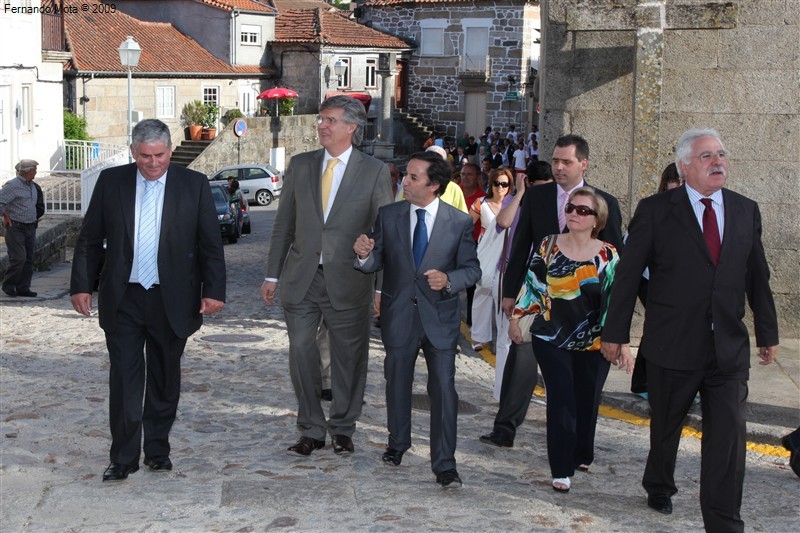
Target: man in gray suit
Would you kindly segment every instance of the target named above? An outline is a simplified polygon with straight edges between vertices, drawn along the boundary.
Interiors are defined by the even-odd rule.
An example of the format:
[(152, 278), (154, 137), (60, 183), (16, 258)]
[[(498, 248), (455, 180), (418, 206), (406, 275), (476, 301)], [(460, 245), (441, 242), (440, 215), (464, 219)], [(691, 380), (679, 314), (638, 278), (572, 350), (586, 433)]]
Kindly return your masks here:
[(473, 221), (468, 215), (439, 200), (449, 180), (451, 166), (434, 152), (423, 152), (411, 156), (403, 183), (405, 201), (380, 208), (372, 238), (360, 234), (353, 247), (358, 257), (354, 266), (362, 272), (371, 273), (384, 269), (380, 307), (382, 324), (381, 335), (386, 350), (385, 369), (389, 443), (382, 461), (396, 466), (400, 465), (403, 453), (411, 447), (411, 395), (415, 363), (420, 347), (424, 353), (429, 373), (427, 390), (431, 398), (430, 446), (432, 466), (437, 482), (445, 488), (460, 487), (462, 483), (457, 471), (454, 455), (457, 435), (457, 395), (454, 384), (456, 348), (460, 330), (460, 291), (475, 284), (481, 275), (473, 234)]
[[(305, 457), (325, 445), (326, 433), (331, 433), (334, 453), (347, 454), (354, 452), (352, 437), (361, 412), (367, 371), (371, 305), (374, 288), (374, 276), (364, 276), (353, 270), (351, 247), (357, 236), (369, 230), (381, 206), (392, 201), (389, 170), (384, 163), (355, 149), (361, 143), (366, 117), (364, 106), (355, 99), (342, 95), (329, 98), (320, 105), (317, 130), (323, 149), (294, 155), (285, 174), (284, 186), (272, 232), (265, 280), (261, 287), (262, 297), (267, 304), (272, 304), (280, 278), (281, 296), (290, 343), (289, 356), (290, 374), (298, 402), (297, 425), (302, 437), (288, 451)], [(321, 376), (317, 332), (322, 318), (329, 328), (331, 359), (332, 400), (328, 421), (321, 405)]]

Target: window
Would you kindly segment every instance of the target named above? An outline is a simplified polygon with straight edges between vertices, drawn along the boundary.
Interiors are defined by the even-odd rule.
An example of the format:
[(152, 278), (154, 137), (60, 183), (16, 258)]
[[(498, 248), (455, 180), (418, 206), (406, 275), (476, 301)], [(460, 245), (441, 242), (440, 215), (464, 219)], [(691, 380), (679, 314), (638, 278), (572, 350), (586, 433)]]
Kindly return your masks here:
[(175, 86), (156, 86), (156, 114), (157, 118), (175, 118)]
[(464, 31), (464, 42), (462, 58), (462, 70), (469, 71), (485, 71), (487, 67), (487, 61), (489, 42), (489, 27), (492, 21), (485, 19), (463, 19), (462, 24)]
[(424, 56), (440, 56), (444, 55), (444, 33), (447, 21), (439, 19), (425, 20), (420, 22), (421, 34), (420, 54)]
[(372, 88), (377, 87), (377, 78), (376, 74), (377, 66), (377, 59), (366, 59), (366, 72), (365, 87)]
[(219, 86), (207, 86), (203, 88), (203, 103), (205, 104), (212, 103), (219, 106)]
[(343, 73), (340, 79), (339, 79), (337, 87), (340, 88), (349, 88), (350, 86), (351, 58), (347, 57), (341, 57), (337, 59), (344, 64), (345, 68)]
[(20, 113), (20, 131), (24, 133), (28, 133), (32, 132), (32, 125), (33, 121), (32, 112), (32, 85), (22, 85), (21, 90), (21, 99), (19, 111)]
[(240, 43), (246, 45), (261, 45), (261, 27), (254, 25), (248, 25), (242, 24), (240, 32)]

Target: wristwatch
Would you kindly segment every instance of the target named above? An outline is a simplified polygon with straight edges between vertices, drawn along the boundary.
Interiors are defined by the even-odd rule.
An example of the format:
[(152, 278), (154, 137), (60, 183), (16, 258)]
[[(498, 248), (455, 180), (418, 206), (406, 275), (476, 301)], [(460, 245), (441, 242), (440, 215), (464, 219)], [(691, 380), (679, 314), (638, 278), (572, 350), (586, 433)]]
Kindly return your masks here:
[(445, 293), (449, 295), (450, 294), (452, 293), (452, 287), (451, 282), (448, 277), (448, 280), (446, 284), (444, 289)]

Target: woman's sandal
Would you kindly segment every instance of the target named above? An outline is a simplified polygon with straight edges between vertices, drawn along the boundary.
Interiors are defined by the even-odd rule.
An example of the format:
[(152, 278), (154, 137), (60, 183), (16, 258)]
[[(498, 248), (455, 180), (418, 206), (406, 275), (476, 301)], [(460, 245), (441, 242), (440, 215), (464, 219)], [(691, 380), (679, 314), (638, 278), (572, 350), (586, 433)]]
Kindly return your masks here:
[(584, 464), (582, 464), (578, 466), (577, 469), (582, 472), (589, 472), (589, 466)]
[(563, 478), (554, 478), (552, 482), (552, 486), (555, 491), (565, 493), (569, 492), (571, 485), (571, 481), (569, 477)]

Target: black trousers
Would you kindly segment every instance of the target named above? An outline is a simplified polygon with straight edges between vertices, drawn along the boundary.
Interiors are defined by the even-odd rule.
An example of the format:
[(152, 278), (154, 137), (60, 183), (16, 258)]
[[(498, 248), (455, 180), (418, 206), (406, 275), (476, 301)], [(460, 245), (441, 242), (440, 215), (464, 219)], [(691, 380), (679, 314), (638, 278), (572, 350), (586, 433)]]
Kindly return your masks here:
[(110, 359), (110, 424), (112, 439), (110, 462), (138, 465), (144, 434), (144, 452), (146, 457), (154, 458), (167, 457), (170, 452), (168, 437), (176, 415), (180, 392), (180, 361), (187, 339), (177, 337), (170, 326), (163, 305), (161, 291), (157, 286), (146, 291), (140, 284), (129, 284), (118, 311), (116, 331), (105, 333)]
[(4, 289), (15, 289), (19, 291), (26, 291), (30, 289), (34, 266), (36, 223), (26, 224), (13, 223), (6, 230), (5, 238), (9, 259), (9, 267), (2, 285)]
[(516, 434), (516, 430), (524, 421), (531, 401), (531, 397), (538, 380), (537, 361), (530, 343), (519, 345), (512, 343), (505, 364), (502, 381), (499, 408), (495, 418), (493, 430), (505, 436), (513, 442)]
[(541, 368), (547, 392), (547, 448), (552, 477), (557, 478), (571, 477), (578, 465), (590, 465), (594, 458), (594, 440), (601, 392), (611, 366), (599, 351), (570, 351), (559, 348), (553, 344), (535, 337), (532, 342)]
[(714, 359), (701, 370), (687, 371), (671, 370), (647, 361), (649, 401), (651, 411), (650, 448), (642, 483), (648, 494), (675, 494), (677, 490), (674, 479), (675, 465), (684, 419), (698, 390), (701, 397), (702, 419), (702, 436), (700, 502), (706, 530), (716, 532), (744, 531), (744, 525), (739, 513), (741, 505), (745, 467), (746, 431), (745, 408), (748, 391), (748, 370), (730, 373), (721, 372)]

